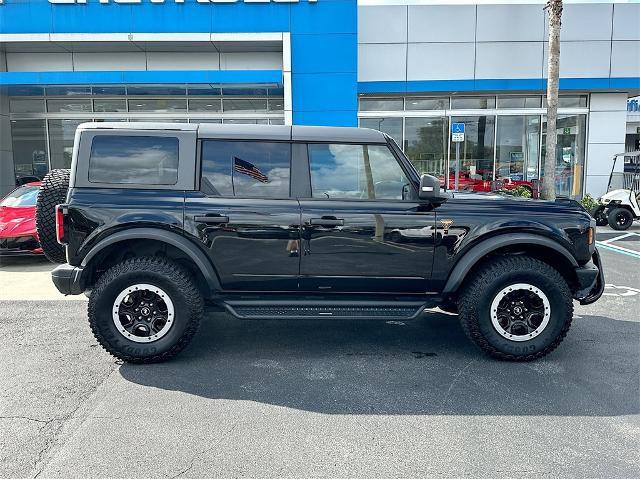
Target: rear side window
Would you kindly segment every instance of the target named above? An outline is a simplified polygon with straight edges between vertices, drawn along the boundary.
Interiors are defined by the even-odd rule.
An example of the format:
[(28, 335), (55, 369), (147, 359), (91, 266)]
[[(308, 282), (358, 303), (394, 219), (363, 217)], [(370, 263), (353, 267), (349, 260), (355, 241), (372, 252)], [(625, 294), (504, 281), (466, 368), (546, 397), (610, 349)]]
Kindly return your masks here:
[(99, 135), (93, 138), (91, 149), (89, 165), (89, 181), (96, 183), (156, 185), (175, 185), (178, 179), (179, 138), (158, 136), (133, 136)]
[(216, 196), (285, 198), (289, 197), (290, 179), (291, 145), (287, 143), (269, 142), (257, 142), (208, 140), (202, 142), (202, 167), (201, 188), (206, 194)]

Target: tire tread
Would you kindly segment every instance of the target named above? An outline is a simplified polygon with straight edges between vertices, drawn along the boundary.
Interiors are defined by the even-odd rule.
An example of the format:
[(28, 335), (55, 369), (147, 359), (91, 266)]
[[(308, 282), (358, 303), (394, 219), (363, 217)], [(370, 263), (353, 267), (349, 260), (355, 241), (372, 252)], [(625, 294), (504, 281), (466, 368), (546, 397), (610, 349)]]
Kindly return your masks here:
[[(493, 357), (501, 360), (526, 362), (538, 359), (555, 350), (564, 339), (570, 328), (573, 317), (573, 302), (571, 293), (565, 280), (558, 271), (546, 263), (537, 259), (525, 256), (509, 256), (492, 260), (479, 269), (465, 284), (458, 303), (459, 314), (463, 331), (468, 338), (486, 353)], [(501, 351), (488, 342), (480, 330), (477, 318), (477, 298), (483, 295), (489, 288), (491, 283), (506, 271), (514, 271), (516, 270), (533, 271), (545, 276), (558, 285), (562, 292), (568, 317), (561, 331), (552, 342), (543, 349), (533, 354), (517, 355)]]
[[(157, 257), (136, 257), (124, 261), (115, 265), (104, 273), (97, 282), (91, 294), (88, 305), (88, 313), (89, 323), (94, 336), (100, 345), (109, 353), (116, 358), (130, 363), (145, 364), (165, 361), (173, 357), (185, 348), (199, 329), (200, 321), (204, 311), (204, 302), (201, 294), (190, 273), (178, 264), (165, 258)], [(106, 340), (102, 334), (100, 327), (96, 324), (97, 315), (96, 306), (96, 300), (110, 283), (122, 275), (130, 272), (145, 272), (156, 273), (170, 279), (185, 298), (187, 304), (191, 305), (187, 320), (188, 324), (183, 334), (173, 346), (165, 352), (151, 356), (139, 357), (116, 351)]]

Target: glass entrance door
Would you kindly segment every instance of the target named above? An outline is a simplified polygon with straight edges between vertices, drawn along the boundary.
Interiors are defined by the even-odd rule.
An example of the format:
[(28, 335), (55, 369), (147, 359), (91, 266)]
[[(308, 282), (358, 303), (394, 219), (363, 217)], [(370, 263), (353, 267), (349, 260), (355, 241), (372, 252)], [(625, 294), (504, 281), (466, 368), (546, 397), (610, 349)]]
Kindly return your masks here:
[[(478, 191), (491, 191), (491, 183), (494, 179), (494, 151), (495, 129), (495, 116), (483, 115), (481, 116), (451, 116), (451, 123), (465, 123), (465, 141), (460, 143), (460, 158), (459, 189)], [(455, 183), (456, 157), (456, 143), (451, 142), (449, 168), (449, 188), (453, 188)]]

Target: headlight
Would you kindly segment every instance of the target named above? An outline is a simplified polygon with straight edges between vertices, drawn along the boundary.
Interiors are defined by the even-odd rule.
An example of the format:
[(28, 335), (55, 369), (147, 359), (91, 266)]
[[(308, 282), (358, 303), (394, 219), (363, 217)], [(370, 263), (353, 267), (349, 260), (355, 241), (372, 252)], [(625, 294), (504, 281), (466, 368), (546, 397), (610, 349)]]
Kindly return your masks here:
[(612, 200), (608, 199), (605, 199), (601, 201), (605, 204), (606, 204), (610, 202)]

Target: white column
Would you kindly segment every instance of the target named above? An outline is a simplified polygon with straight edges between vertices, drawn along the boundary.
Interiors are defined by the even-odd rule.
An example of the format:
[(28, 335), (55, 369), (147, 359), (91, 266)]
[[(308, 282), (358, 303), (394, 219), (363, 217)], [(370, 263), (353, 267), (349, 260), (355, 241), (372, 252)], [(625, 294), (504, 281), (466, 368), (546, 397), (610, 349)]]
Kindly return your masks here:
[[(14, 188), (15, 182), (11, 136), (11, 131), (9, 117), (9, 104), (7, 95), (0, 94), (0, 197)], [(0, 71), (6, 71), (6, 64), (4, 52), (0, 52)]]
[(291, 41), (289, 32), (283, 32), (283, 70), (284, 108), (284, 121), (285, 125), (292, 125), (292, 89), (291, 66)]
[[(628, 95), (624, 93), (591, 93), (590, 98), (590, 108), (588, 130), (586, 169), (586, 179), (585, 192), (597, 198), (605, 193), (612, 165), (613, 154), (625, 151), (626, 122), (627, 118), (626, 104)], [(623, 165), (619, 160), (617, 170), (622, 171)]]

